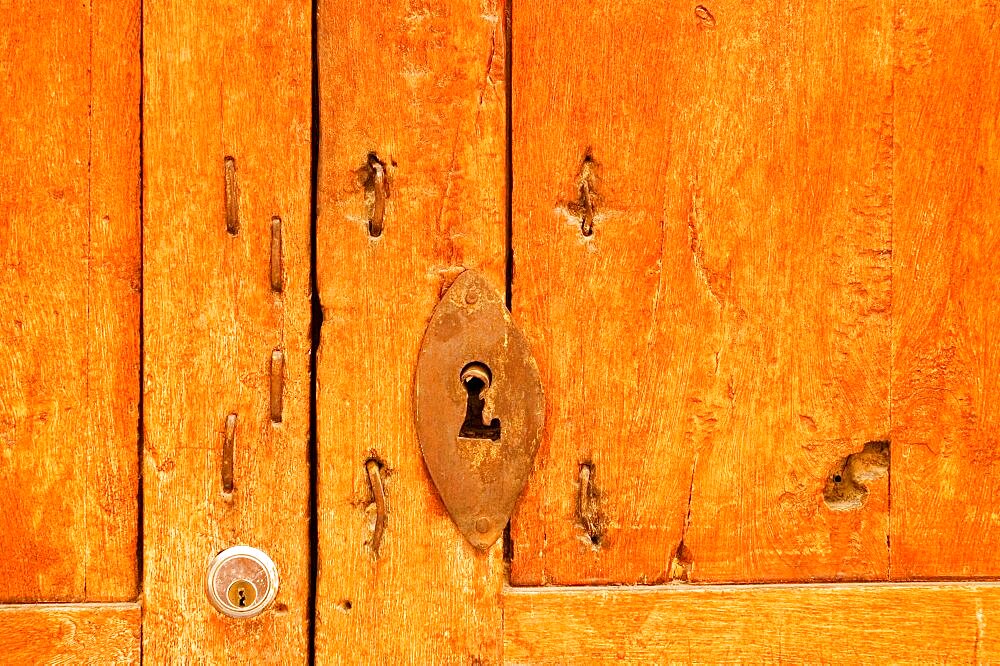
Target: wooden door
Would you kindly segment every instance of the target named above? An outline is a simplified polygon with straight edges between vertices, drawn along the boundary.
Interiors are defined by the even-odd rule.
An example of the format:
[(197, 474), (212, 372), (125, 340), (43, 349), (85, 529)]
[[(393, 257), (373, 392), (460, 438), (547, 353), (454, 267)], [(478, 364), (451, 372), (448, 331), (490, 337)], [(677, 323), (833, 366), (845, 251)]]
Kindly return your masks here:
[[(503, 0), (395, 0), (371, 6), (346, 1), (116, 0), (42, 7), (11, 5), (0, 43), (0, 75), (9, 91), (0, 125), (7, 150), (0, 171), (3, 360), (0, 366), (0, 663), (338, 663), (989, 662), (1000, 659), (998, 460), (991, 393), (995, 370), (997, 182), (1000, 178), (1000, 17), (994, 4), (867, 0), (848, 6), (804, 2), (514, 3)], [(547, 399), (543, 440), (505, 536), (483, 552), (457, 531), (423, 462), (412, 419), (417, 352), (434, 308), (463, 270), (477, 270), (503, 298), (530, 343)], [(275, 559), (281, 578), (277, 598), (255, 618), (226, 618), (210, 606), (204, 588), (209, 561), (234, 544), (258, 547)]]
[[(315, 642), (318, 661), (574, 663), (613, 661), (989, 661), (997, 563), (989, 545), (997, 516), (988, 436), (993, 204), (980, 194), (997, 168), (995, 78), (981, 69), (995, 60), (996, 13), (991, 7), (872, 1), (849, 7), (725, 2), (696, 5), (634, 3), (394, 3), (371, 10), (320, 0), (317, 29), (319, 104), (317, 274), (323, 316), (317, 361), (318, 571)], [(454, 530), (421, 462), (410, 417), (413, 368), (422, 331), (444, 290), (466, 267), (480, 270), (501, 290), (532, 344), (547, 395), (546, 434), (505, 544), (479, 554)], [(376, 503), (364, 469), (371, 458), (383, 469), (389, 510), (384, 534), (373, 549)], [(392, 182), (377, 237), (370, 230), (375, 193), (363, 174), (374, 158)]]

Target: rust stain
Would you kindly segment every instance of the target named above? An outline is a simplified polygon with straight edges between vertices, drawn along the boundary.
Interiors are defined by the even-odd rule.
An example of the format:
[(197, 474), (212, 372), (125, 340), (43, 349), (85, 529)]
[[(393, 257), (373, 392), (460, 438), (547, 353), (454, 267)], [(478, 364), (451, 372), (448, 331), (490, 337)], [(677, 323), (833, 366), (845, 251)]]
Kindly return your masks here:
[(544, 396), (537, 368), (524, 335), (515, 327), (499, 293), (493, 289), (479, 273), (467, 269), (453, 282), (432, 314), (418, 357), (414, 396), (414, 415), (418, 440), (431, 478), (453, 521), (468, 541), (484, 551), (500, 538), (530, 473), (542, 435), (544, 420)]

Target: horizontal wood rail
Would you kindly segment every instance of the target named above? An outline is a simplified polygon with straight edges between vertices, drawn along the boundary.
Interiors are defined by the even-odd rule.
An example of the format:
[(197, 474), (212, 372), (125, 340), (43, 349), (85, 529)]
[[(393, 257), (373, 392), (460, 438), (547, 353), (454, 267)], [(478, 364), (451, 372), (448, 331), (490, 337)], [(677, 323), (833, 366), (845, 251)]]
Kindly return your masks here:
[(140, 664), (140, 642), (141, 608), (138, 603), (94, 603), (90, 604), (36, 604), (0, 605), (0, 661), (6, 664), (40, 664), (61, 663), (84, 664)]
[(791, 585), (749, 585), (569, 588), (507, 588), (504, 593), (504, 651), (507, 664), (600, 663), (739, 662), (842, 663), (982, 663), (1000, 660), (1000, 583), (882, 583)]

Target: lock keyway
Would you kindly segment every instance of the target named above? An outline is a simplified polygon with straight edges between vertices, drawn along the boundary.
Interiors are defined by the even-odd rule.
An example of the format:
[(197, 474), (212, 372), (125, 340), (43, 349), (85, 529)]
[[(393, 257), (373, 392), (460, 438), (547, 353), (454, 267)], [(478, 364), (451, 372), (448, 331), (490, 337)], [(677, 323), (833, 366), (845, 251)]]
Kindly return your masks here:
[(499, 441), (501, 434), (501, 426), (499, 418), (493, 418), (487, 423), (483, 413), (485, 402), (484, 395), (492, 383), (492, 374), (488, 366), (479, 362), (473, 362), (466, 365), (459, 377), (467, 393), (466, 415), (459, 433), (460, 437), (475, 439), (488, 439), (492, 441)]
[(230, 604), (235, 607), (242, 608), (252, 607), (256, 600), (257, 594), (255, 586), (249, 581), (240, 579), (235, 581), (230, 585), (227, 593), (227, 597)]

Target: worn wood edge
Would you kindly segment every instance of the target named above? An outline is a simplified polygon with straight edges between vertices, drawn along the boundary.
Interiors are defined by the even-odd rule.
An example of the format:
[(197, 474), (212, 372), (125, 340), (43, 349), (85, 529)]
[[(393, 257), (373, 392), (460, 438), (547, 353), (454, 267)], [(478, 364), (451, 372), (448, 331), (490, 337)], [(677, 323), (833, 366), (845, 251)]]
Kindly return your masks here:
[(0, 605), (0, 653), (3, 663), (32, 663), (140, 664), (141, 606), (138, 602), (119, 602), (115, 603), (74, 603), (8, 604)]
[(576, 659), (596, 663), (619, 661), (636, 662), (705, 661), (904, 663), (935, 661), (982, 662), (1000, 659), (1000, 637), (991, 628), (1000, 621), (1000, 581), (946, 581), (930, 583), (909, 582), (778, 584), (563, 587), (504, 588), (503, 654), (506, 663), (568, 663)]
[(27, 611), (36, 611), (40, 612), (51, 611), (74, 612), (117, 611), (141, 611), (141, 602), (105, 602), (88, 603), (80, 602), (58, 603), (28, 603), (0, 604), (0, 614)]
[(662, 585), (597, 585), (526, 587), (505, 585), (502, 592), (504, 598), (548, 595), (563, 596), (592, 596), (612, 594), (631, 595), (680, 595), (702, 593), (743, 593), (757, 591), (798, 590), (802, 591), (819, 590), (848, 591), (898, 589), (959, 589), (968, 588), (1000, 590), (1000, 579), (979, 579), (975, 580), (955, 579), (940, 579), (931, 581), (911, 581), (899, 582), (879, 581), (796, 583), (798, 582), (758, 583), (693, 584), (677, 583)]

